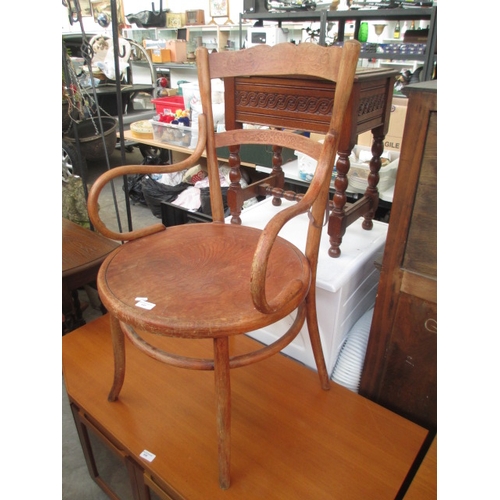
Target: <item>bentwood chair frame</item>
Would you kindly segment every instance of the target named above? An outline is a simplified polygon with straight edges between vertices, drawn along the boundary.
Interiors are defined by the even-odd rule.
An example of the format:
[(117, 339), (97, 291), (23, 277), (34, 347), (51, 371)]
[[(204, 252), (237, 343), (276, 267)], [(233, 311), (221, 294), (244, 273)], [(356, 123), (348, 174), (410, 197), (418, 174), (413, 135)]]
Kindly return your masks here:
[[(217, 414), (219, 484), (224, 489), (230, 486), (230, 428), (231, 420), (230, 369), (247, 365), (267, 358), (279, 352), (295, 338), (306, 320), (322, 389), (329, 389), (329, 379), (323, 355), (316, 313), (316, 274), (320, 237), (328, 212), (330, 180), (359, 56), (360, 44), (350, 40), (341, 47), (323, 47), (312, 44), (261, 46), (234, 52), (209, 53), (205, 48), (198, 48), (196, 55), (203, 112), (198, 119), (198, 142), (190, 157), (173, 165), (142, 165), (118, 167), (103, 174), (93, 185), (88, 198), (89, 215), (97, 231), (110, 238), (126, 242), (110, 255), (102, 265), (98, 278), (98, 288), (102, 302), (109, 312), (114, 352), (115, 376), (108, 400), (116, 401), (125, 379), (125, 336), (137, 347), (156, 360), (189, 369), (214, 370)], [(284, 78), (300, 76), (330, 80), (336, 83), (330, 128), (322, 144), (292, 131), (269, 128), (229, 130), (215, 134), (211, 98), (211, 79), (272, 75)], [(216, 149), (224, 146), (236, 153), (239, 144), (262, 144), (293, 148), (318, 160), (315, 175), (306, 193), (296, 203), (274, 215), (263, 230), (225, 222)], [(103, 186), (112, 179), (123, 175), (161, 173), (183, 170), (197, 164), (206, 154), (213, 222), (170, 227), (159, 224), (126, 233), (117, 233), (108, 229), (99, 217), (98, 198)], [(252, 353), (231, 357), (228, 338), (268, 326), (295, 312), (296, 316), (291, 328), (277, 341)], [(213, 341), (214, 359), (198, 359), (165, 352), (154, 345), (154, 338), (161, 335), (186, 339), (208, 339)], [(309, 218), (304, 252), (279, 236), (280, 228), (302, 213)], [(138, 304), (137, 296), (146, 296), (148, 304)]]

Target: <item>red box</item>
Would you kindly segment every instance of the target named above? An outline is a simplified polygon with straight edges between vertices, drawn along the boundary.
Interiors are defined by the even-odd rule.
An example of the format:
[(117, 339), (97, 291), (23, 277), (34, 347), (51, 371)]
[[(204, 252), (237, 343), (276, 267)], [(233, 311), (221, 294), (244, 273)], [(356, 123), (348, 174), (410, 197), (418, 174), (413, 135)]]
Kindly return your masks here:
[(185, 110), (183, 96), (169, 96), (167, 97), (162, 97), (150, 100), (155, 104), (157, 113), (162, 114), (168, 113), (170, 111), (175, 115), (176, 110), (180, 109)]

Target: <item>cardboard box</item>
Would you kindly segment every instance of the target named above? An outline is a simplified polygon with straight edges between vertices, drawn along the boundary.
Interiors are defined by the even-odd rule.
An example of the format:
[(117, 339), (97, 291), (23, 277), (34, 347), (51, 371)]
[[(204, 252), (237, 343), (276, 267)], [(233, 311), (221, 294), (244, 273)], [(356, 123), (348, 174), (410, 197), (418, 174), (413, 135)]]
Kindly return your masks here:
[(171, 52), (171, 61), (178, 63), (183, 63), (187, 61), (187, 42), (184, 40), (166, 40), (166, 46)]
[(161, 63), (170, 62), (171, 60), (171, 53), (170, 49), (163, 49), (157, 48), (159, 49), (152, 49), (151, 52), (151, 59), (153, 63)]
[[(406, 117), (408, 99), (405, 97), (393, 97), (389, 127), (388, 132), (384, 140), (384, 150), (400, 151)], [(357, 144), (364, 146), (371, 147), (373, 140), (371, 130), (358, 136), (358, 140)]]

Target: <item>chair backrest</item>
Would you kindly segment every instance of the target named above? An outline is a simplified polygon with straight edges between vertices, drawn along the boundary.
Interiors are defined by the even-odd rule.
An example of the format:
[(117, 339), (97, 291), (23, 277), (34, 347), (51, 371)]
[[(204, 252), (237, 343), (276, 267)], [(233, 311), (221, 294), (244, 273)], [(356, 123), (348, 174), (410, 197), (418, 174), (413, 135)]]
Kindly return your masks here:
[[(207, 123), (207, 164), (211, 189), (212, 215), (215, 221), (223, 221), (224, 213), (220, 193), (216, 148), (229, 147), (230, 152), (229, 163), (231, 167), (239, 167), (238, 146), (244, 144), (257, 144), (289, 148), (301, 152), (318, 160), (315, 175), (306, 193), (301, 200), (301, 212), (308, 211), (315, 227), (321, 228), (327, 207), (331, 177), (345, 115), (350, 96), (359, 55), (360, 45), (358, 41), (349, 41), (342, 46), (323, 47), (313, 44), (295, 44), (284, 43), (273, 46), (259, 46), (239, 51), (229, 51), (209, 54), (205, 48), (198, 48), (197, 53), (198, 77), (203, 110)], [(225, 132), (213, 133), (214, 127), (211, 97), (211, 79), (223, 79), (225, 86)], [(320, 131), (326, 134), (322, 144), (296, 131)], [(243, 123), (255, 124), (272, 128), (243, 128)], [(319, 240), (320, 229), (312, 240)], [(276, 90), (269, 92), (270, 85)]]
[[(294, 207), (280, 212), (273, 223), (272, 233), (277, 232), (282, 224), (299, 214), (309, 212), (310, 221), (307, 245), (310, 259), (317, 249), (328, 201), (331, 176), (345, 115), (353, 84), (360, 48), (359, 41), (348, 41), (342, 46), (324, 47), (309, 43), (297, 45), (284, 43), (273, 46), (259, 46), (248, 49), (209, 54), (206, 48), (197, 48), (198, 78), (203, 111), (198, 118), (198, 142), (191, 156), (173, 165), (138, 165), (117, 167), (105, 173), (97, 179), (89, 193), (88, 204), (89, 215), (96, 229), (109, 238), (125, 241), (140, 238), (165, 229), (161, 223), (126, 233), (117, 233), (107, 228), (99, 216), (98, 197), (105, 184), (116, 177), (136, 173), (150, 174), (179, 171), (197, 164), (202, 155), (206, 154), (210, 188), (211, 211), (214, 222), (224, 222), (224, 209), (220, 184), (217, 148), (230, 147), (229, 164), (232, 170), (239, 166), (238, 147), (243, 144), (256, 144), (294, 149), (318, 160), (316, 171), (307, 191)], [(212, 100), (212, 79), (223, 78), (225, 85), (225, 107), (226, 131), (215, 133)], [(296, 92), (286, 103), (261, 100), (265, 92), (255, 92), (254, 85), (267, 86), (270, 80)], [(323, 144), (294, 132), (298, 131), (320, 131), (326, 134)], [(242, 123), (252, 123), (276, 128), (247, 129), (242, 127)], [(298, 81), (308, 83), (305, 91)]]

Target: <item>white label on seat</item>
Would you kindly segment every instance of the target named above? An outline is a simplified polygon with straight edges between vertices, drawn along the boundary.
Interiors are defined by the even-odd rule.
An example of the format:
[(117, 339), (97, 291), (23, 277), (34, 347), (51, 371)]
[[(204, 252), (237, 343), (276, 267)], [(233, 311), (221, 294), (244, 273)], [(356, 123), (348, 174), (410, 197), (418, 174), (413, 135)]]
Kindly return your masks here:
[(150, 310), (155, 307), (156, 304), (141, 300), (141, 301), (136, 302), (136, 306), (145, 309)]

